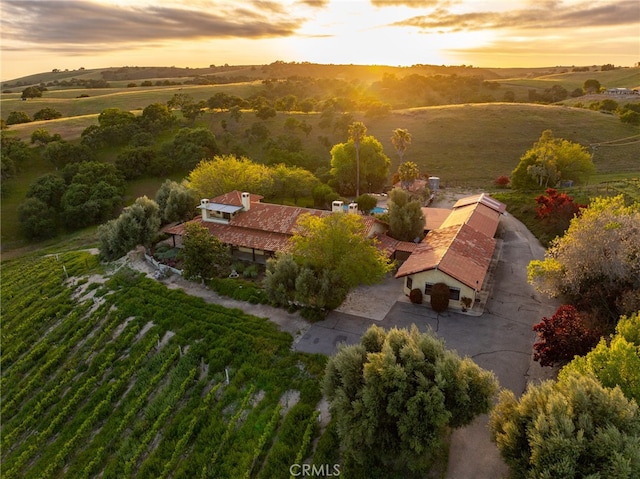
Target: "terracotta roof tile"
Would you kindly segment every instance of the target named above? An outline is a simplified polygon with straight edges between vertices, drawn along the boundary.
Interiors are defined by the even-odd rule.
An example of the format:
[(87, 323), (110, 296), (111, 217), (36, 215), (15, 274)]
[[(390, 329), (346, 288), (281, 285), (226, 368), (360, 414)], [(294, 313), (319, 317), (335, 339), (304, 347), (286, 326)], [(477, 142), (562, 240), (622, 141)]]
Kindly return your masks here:
[(506, 205), (493, 198), (485, 193), (480, 194), (471, 196), (463, 198), (457, 201), (454, 205), (454, 209), (459, 207), (477, 203), (481, 203), (499, 212), (500, 213), (504, 213), (506, 210)]
[[(242, 206), (242, 192), (238, 190), (234, 190), (214, 198), (209, 199), (211, 202), (229, 205)], [(250, 202), (253, 203), (260, 202), (263, 198), (262, 196), (254, 194), (250, 194)]]
[(482, 286), (496, 246), (495, 234), (500, 220), (500, 216), (506, 209), (505, 205), (484, 194), (460, 199), (439, 229), (431, 230), (420, 244), (396, 273), (397, 278), (433, 269), (437, 269), (473, 288)]
[(451, 209), (430, 207), (421, 207), (422, 211), (425, 217), (425, 230), (429, 230), (428, 231), (440, 228), (444, 221), (445, 221), (452, 211)]
[(291, 235), (299, 217), (308, 213), (323, 217), (332, 214), (330, 211), (280, 205), (263, 203), (252, 203), (250, 207), (249, 211), (243, 211), (229, 221), (231, 225), (241, 228), (245, 228)]

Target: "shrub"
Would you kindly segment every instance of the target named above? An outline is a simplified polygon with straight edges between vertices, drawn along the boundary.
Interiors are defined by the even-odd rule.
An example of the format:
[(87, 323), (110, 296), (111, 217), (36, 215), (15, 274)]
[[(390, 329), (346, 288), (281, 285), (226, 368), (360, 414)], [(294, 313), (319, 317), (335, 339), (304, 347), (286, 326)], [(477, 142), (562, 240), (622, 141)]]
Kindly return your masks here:
[(249, 278), (253, 279), (257, 278), (258, 274), (258, 267), (255, 263), (251, 265), (247, 266), (242, 273), (245, 278)]
[(430, 298), (430, 302), (432, 309), (438, 313), (444, 312), (448, 309), (449, 303), (450, 294), (450, 290), (449, 286), (444, 283), (437, 283), (433, 286)]
[(538, 340), (533, 346), (535, 352), (533, 359), (540, 362), (540, 366), (553, 366), (559, 363), (564, 363), (572, 359), (577, 355), (584, 355), (597, 343), (600, 336), (597, 332), (586, 327), (578, 311), (572, 305), (561, 305), (551, 318), (543, 317), (541, 322), (533, 326), (533, 330), (538, 334)]
[(502, 188), (507, 188), (508, 185), (510, 181), (509, 177), (505, 175), (500, 175), (502, 176), (497, 177), (494, 183), (497, 187)]
[(417, 304), (422, 304), (423, 300), (423, 294), (421, 290), (417, 288), (415, 288), (410, 291), (409, 298), (412, 303)]

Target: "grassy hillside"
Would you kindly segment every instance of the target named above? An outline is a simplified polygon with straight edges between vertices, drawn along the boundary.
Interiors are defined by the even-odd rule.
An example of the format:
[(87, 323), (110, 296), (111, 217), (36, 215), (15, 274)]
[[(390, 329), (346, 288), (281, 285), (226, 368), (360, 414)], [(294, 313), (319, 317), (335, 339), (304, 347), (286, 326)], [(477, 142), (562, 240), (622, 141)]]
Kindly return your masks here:
[[(300, 452), (302, 458), (314, 455), (309, 442), (319, 434), (314, 410), (319, 399), (318, 376), (323, 370), (324, 358), (290, 352), (291, 337), (268, 321), (204, 302), (124, 269), (114, 276), (104, 275), (95, 257), (87, 253), (65, 253), (51, 256), (29, 256), (2, 264), (3, 345), (1, 382), (3, 391), (2, 469), (4, 478), (113, 477), (215, 477), (289, 478), (289, 466)], [(311, 436), (303, 438), (308, 427)]]
[[(555, 136), (587, 146), (639, 135), (640, 128), (621, 123), (617, 117), (585, 109), (527, 104), (493, 103), (421, 108), (395, 111), (384, 117), (372, 119), (354, 113), (354, 119), (364, 121), (370, 134), (377, 138), (392, 161), (391, 172), (397, 169), (399, 159), (390, 140), (394, 128), (407, 128), (414, 138), (406, 151), (404, 160), (416, 162), (423, 171), (441, 178), (443, 186), (462, 186), (490, 188), (497, 176), (510, 174), (522, 156), (540, 136), (545, 129), (551, 129)], [(3, 250), (21, 246), (18, 231), (17, 211), (31, 182), (44, 173), (55, 171), (52, 164), (41, 161), (37, 155), (30, 165), (26, 165), (16, 179), (8, 181), (2, 203), (2, 236)], [(298, 132), (304, 150), (313, 154), (329, 167), (330, 151), (318, 141), (318, 136), (327, 136), (333, 145), (347, 139), (331, 130), (319, 127), (320, 114), (278, 113), (277, 117), (264, 121), (273, 139), (279, 135), (293, 135), (284, 128), (285, 119), (293, 115), (313, 127), (308, 137)], [(244, 132), (254, 123), (259, 121), (253, 112), (246, 111), (238, 124), (222, 112), (207, 112), (195, 125), (210, 128), (220, 140), (225, 134), (220, 120), (227, 119), (227, 128), (247, 152), (247, 156), (256, 161), (265, 161), (263, 144), (247, 142)], [(601, 146), (595, 151), (594, 162), (599, 174), (628, 174), (636, 177), (640, 172), (640, 158), (636, 143), (622, 146)], [(27, 141), (35, 127), (44, 127), (52, 133), (59, 133), (67, 140), (77, 139), (86, 126), (97, 123), (97, 115), (17, 125), (10, 130)], [(165, 178), (148, 178), (132, 183), (128, 189), (128, 202), (143, 194), (151, 196)], [(115, 161), (115, 150), (101, 156), (108, 161)], [(174, 174), (172, 179), (179, 179), (187, 171)]]
[[(571, 72), (565, 67), (538, 69), (479, 69), (468, 67), (439, 67), (423, 65), (407, 68), (380, 66), (294, 64), (276, 63), (270, 65), (217, 67), (202, 69), (150, 68), (129, 68), (42, 73), (20, 81), (43, 82), (73, 78), (98, 79), (106, 72), (115, 78), (112, 88), (52, 88), (39, 98), (20, 101), (20, 88), (0, 96), (0, 105), (4, 119), (13, 110), (26, 112), (31, 116), (43, 108), (52, 107), (64, 114), (62, 119), (11, 125), (7, 132), (28, 142), (33, 131), (43, 127), (53, 134), (60, 134), (66, 141), (77, 141), (85, 127), (97, 124), (97, 115), (106, 108), (118, 108), (139, 114), (148, 105), (156, 102), (165, 103), (177, 93), (189, 94), (194, 100), (205, 100), (219, 92), (246, 98), (263, 90), (262, 78), (286, 78), (294, 75), (321, 78), (343, 78), (356, 83), (378, 80), (384, 75), (432, 74), (481, 75), (497, 81), (502, 85), (491, 94), (500, 99), (506, 90), (513, 90), (518, 101), (525, 101), (530, 88), (542, 90), (558, 83), (571, 90), (593, 76), (606, 86), (634, 86), (640, 84), (640, 68), (619, 69), (603, 72)], [(620, 122), (617, 117), (583, 109), (522, 103), (503, 103), (495, 102), (413, 108), (395, 110), (383, 117), (370, 118), (358, 112), (351, 113), (354, 119), (364, 121), (372, 135), (381, 141), (395, 171), (399, 161), (390, 140), (391, 132), (396, 128), (407, 128), (414, 138), (407, 151), (404, 159), (416, 162), (422, 170), (441, 177), (444, 185), (490, 187), (497, 176), (510, 174), (522, 155), (539, 137), (543, 130), (551, 129), (555, 135), (587, 146), (635, 136), (640, 129)], [(320, 113), (280, 113), (265, 122), (271, 138), (298, 136), (304, 151), (314, 156), (317, 164), (329, 166), (330, 149), (320, 141), (319, 136), (331, 145), (345, 141), (346, 135), (332, 128), (320, 128)], [(195, 124), (211, 129), (219, 140), (223, 152), (244, 151), (249, 158), (260, 162), (266, 159), (265, 143), (249, 141), (246, 131), (259, 121), (254, 112), (246, 110), (238, 123), (230, 118), (228, 113), (207, 111)], [(54, 171), (53, 166), (42, 162), (37, 153), (32, 162), (24, 166), (18, 177), (3, 184), (2, 213), (2, 250), (21, 246), (18, 230), (17, 211), (31, 182), (44, 173)], [(640, 170), (636, 145), (604, 146), (595, 151), (594, 161), (600, 174), (637, 174)], [(164, 75), (174, 75), (173, 79), (182, 81), (199, 74), (251, 78), (255, 81), (211, 85), (180, 85), (126, 88), (127, 76), (139, 84), (142, 77), (160, 78)], [(146, 178), (129, 185), (127, 196), (132, 200), (138, 194), (151, 195), (164, 178)], [(284, 129), (285, 120), (291, 116), (304, 120), (312, 129), (308, 135)], [(602, 100), (604, 95), (590, 95), (562, 102), (568, 105)], [(115, 161), (118, 149), (97, 152), (101, 160)], [(234, 139), (227, 148), (223, 139), (230, 136)], [(177, 180), (188, 172), (184, 171), (173, 175)], [(384, 101), (384, 90), (378, 93)], [(221, 126), (224, 119), (226, 130)]]
[[(118, 108), (129, 111), (141, 110), (153, 103), (165, 103), (177, 93), (189, 94), (195, 101), (206, 100), (211, 97), (217, 92), (222, 91), (230, 95), (235, 95), (243, 98), (252, 95), (259, 87), (261, 83), (248, 83), (198, 86), (194, 85), (179, 85), (158, 87), (110, 88), (87, 89), (83, 88), (61, 89), (44, 92), (43, 97), (22, 101), (20, 92), (2, 95), (0, 102), (3, 118), (7, 116), (10, 111), (23, 111), (32, 117), (34, 113), (44, 108), (49, 107), (56, 109), (65, 117), (80, 116), (92, 114), (98, 114), (106, 108)], [(79, 97), (86, 94), (88, 97)]]

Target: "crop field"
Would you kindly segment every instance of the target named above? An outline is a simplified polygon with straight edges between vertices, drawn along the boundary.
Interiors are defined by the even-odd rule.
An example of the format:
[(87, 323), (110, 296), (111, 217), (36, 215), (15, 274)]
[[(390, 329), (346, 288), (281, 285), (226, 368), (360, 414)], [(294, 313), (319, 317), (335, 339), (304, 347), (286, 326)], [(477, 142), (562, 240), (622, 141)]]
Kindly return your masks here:
[(105, 275), (96, 257), (84, 251), (44, 256), (30, 255), (3, 263), (1, 384), (2, 388), (2, 477), (7, 478), (65, 477), (84, 478), (163, 478), (176, 477), (265, 478), (290, 477), (289, 466), (313, 455), (312, 440), (320, 434), (316, 406), (321, 397), (317, 381), (324, 368), (324, 358), (290, 352), (291, 338), (267, 320), (211, 304), (171, 289), (126, 268)]

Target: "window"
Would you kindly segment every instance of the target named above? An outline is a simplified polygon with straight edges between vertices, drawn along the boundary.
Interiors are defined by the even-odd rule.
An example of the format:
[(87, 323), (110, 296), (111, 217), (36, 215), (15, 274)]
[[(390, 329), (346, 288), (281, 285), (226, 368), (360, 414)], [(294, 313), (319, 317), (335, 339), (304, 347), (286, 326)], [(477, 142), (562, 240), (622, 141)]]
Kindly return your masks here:
[(431, 283), (427, 283), (425, 284), (425, 288), (424, 292), (426, 296), (427, 295), (431, 296), (432, 288), (433, 288), (433, 284)]
[(412, 289), (412, 277), (408, 276), (406, 278), (406, 288), (410, 290)]
[(461, 289), (457, 288), (450, 287), (450, 300), (456, 300), (456, 301), (460, 299), (460, 290)]

